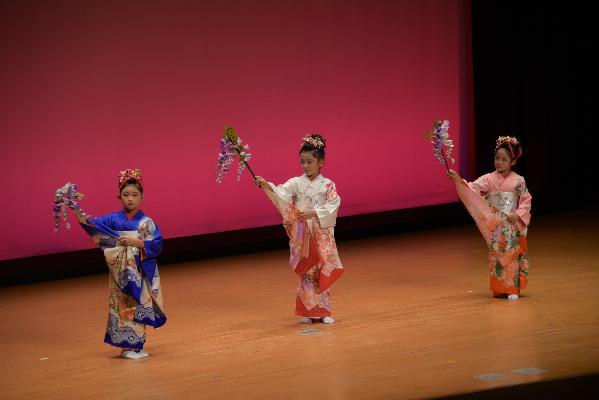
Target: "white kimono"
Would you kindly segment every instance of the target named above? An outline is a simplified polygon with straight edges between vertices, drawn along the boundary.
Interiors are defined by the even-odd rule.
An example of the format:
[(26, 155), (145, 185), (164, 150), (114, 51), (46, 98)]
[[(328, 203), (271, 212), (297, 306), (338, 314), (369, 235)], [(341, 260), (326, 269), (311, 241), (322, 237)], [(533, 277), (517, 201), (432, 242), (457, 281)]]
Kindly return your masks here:
[[(285, 183), (277, 186), (269, 182), (273, 191), (265, 190), (269, 197), (283, 216), (283, 221), (290, 239), (290, 262), (294, 270), (299, 276), (296, 301), (296, 315), (305, 317), (320, 318), (332, 315), (329, 288), (342, 274), (344, 270), (339, 258), (334, 236), (334, 228), (341, 200), (332, 181), (320, 175), (311, 181), (305, 174), (298, 177), (292, 178)], [(314, 210), (318, 216), (305, 221), (299, 215), (299, 211)]]

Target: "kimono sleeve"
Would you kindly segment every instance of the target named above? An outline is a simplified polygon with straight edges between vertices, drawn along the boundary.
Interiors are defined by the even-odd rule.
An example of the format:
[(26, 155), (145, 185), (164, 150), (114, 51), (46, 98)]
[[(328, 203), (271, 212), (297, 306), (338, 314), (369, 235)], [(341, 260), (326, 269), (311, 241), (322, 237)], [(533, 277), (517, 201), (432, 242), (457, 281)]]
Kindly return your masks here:
[(490, 191), (489, 174), (485, 174), (474, 181), (472, 182), (468, 182), (464, 180), (468, 187), (475, 192), (480, 195), (483, 196)]
[(107, 228), (113, 231), (117, 231), (115, 213), (111, 213), (98, 217), (88, 217), (87, 219), (89, 223), (95, 227), (102, 229), (106, 229)]
[(79, 218), (78, 216), (79, 224), (83, 229), (102, 249), (114, 247), (118, 244), (116, 238), (120, 237), (116, 230), (116, 223), (114, 213), (112, 213), (99, 217), (90, 217), (86, 216)]
[(140, 226), (139, 231), (139, 237), (143, 240), (144, 244), (144, 259), (149, 258), (155, 259), (161, 252), (163, 247), (163, 238), (160, 230), (155, 224), (151, 218), (147, 218)]
[(325, 188), (326, 186), (325, 199), (325, 203), (321, 206), (314, 209), (316, 211), (320, 226), (323, 228), (333, 227), (335, 225), (338, 211), (340, 206), (341, 200), (336, 190), (336, 185), (332, 182), (327, 182)]
[(163, 239), (159, 228), (156, 226), (151, 218), (147, 218), (140, 226), (137, 233), (144, 243), (144, 247), (140, 252), (141, 266), (146, 277), (152, 282), (156, 275), (157, 267), (156, 257), (159, 255), (162, 250), (163, 244)]
[(297, 196), (298, 190), (297, 178), (290, 178), (286, 183), (276, 186), (270, 182), (268, 183), (272, 189), (272, 192), (266, 189), (264, 189), (267, 195), (273, 203), (277, 209), (283, 216), (285, 218), (287, 214), (286, 211), (287, 209), (293, 202), (294, 197)]
[(278, 197), (282, 200), (287, 203), (291, 203), (293, 199), (297, 194), (298, 190), (298, 187), (296, 178), (290, 178), (286, 183), (276, 186), (269, 182), (269, 184), (273, 190), (277, 197)]
[(527, 226), (530, 224), (531, 216), (531, 208), (532, 196), (528, 190), (524, 179), (518, 184), (515, 190), (519, 197), (518, 207), (515, 212), (519, 218), (518, 224), (521, 225)]

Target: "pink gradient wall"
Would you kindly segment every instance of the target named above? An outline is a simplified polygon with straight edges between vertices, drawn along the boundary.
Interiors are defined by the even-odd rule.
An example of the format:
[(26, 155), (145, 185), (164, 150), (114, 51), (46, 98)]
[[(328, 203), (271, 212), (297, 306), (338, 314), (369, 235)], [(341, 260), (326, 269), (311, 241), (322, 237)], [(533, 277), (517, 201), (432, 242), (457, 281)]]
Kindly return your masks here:
[(457, 160), (468, 152), (467, 127), (467, 62), (468, 2), (456, 0), (370, 1), (225, 1), (21, 1), (0, 4), (0, 162), (2, 190), (0, 260), (94, 247), (79, 227), (54, 234), (50, 207), (55, 189), (68, 181), (76, 182), (87, 196), (82, 207), (95, 216), (117, 209), (117, 170), (138, 166), (145, 173), (145, 212), (154, 218), (167, 238), (277, 224), (281, 220), (268, 200), (246, 174), (238, 184), (232, 172), (224, 184), (214, 182), (219, 138), (226, 123), (235, 127), (243, 140), (251, 144), (254, 157), (251, 164), (256, 173), (278, 183), (301, 173), (296, 152), (305, 132), (321, 132), (328, 141), (328, 154), (323, 174), (336, 182), (342, 201), (340, 216), (452, 202), (458, 197), (421, 134), (439, 117), (451, 120)]

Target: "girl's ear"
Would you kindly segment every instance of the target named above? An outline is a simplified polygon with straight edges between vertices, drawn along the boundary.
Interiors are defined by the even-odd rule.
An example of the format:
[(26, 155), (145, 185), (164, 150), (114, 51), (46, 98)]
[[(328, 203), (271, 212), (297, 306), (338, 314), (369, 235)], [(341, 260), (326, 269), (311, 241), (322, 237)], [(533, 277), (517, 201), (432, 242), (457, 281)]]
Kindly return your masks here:
[(118, 200), (121, 200), (121, 195), (119, 194), (121, 193), (117, 194), (117, 196), (116, 196)]
[(515, 159), (511, 161), (510, 166), (514, 167), (512, 166), (516, 165), (517, 160)]

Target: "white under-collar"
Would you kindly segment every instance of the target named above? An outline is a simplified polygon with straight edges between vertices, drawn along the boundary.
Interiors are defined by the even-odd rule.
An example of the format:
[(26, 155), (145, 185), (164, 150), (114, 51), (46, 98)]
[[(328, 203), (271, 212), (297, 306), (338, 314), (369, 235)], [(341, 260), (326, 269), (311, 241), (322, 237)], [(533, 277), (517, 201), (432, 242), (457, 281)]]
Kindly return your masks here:
[(312, 181), (306, 174), (302, 174), (303, 178), (309, 183), (314, 183), (316, 182), (324, 179), (324, 178), (321, 173), (315, 178)]

